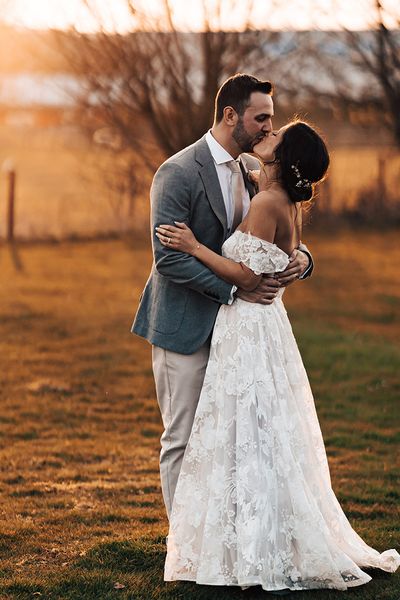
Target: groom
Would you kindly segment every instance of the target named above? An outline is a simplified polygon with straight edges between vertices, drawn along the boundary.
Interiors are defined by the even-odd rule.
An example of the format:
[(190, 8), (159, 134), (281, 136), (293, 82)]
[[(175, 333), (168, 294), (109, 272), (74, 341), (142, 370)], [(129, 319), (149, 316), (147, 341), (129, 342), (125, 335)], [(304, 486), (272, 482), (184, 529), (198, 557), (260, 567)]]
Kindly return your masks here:
[(269, 304), (273, 302), (280, 286), (310, 275), (313, 267), (311, 256), (303, 245), (292, 253), (290, 266), (280, 275), (279, 281), (265, 276), (254, 292), (244, 292), (219, 278), (195, 258), (162, 246), (154, 234), (156, 225), (163, 223), (185, 222), (192, 230), (199, 242), (220, 253), (222, 245), (246, 214), (252, 197), (256, 191), (248, 175), (249, 170), (260, 168), (257, 160), (243, 153), (251, 152), (254, 145), (271, 133), (273, 112), (272, 83), (244, 74), (237, 74), (224, 82), (217, 94), (213, 127), (201, 139), (165, 161), (155, 175), (151, 191), (151, 220), (154, 263), (142, 296), (132, 329), (134, 333), (147, 339), (153, 346), (153, 369), (158, 401), (165, 430), (161, 438), (160, 469), (162, 490), (166, 509), (169, 516), (184, 452), (191, 430), (208, 360), (210, 339), (220, 304), (231, 304), (236, 296), (248, 301)]

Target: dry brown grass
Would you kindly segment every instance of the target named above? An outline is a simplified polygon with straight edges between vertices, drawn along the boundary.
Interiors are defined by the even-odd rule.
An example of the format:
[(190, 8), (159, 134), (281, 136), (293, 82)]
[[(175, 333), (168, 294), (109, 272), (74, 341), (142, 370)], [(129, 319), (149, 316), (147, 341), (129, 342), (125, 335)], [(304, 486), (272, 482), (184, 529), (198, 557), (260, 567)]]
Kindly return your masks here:
[(292, 286), (287, 296), (286, 302), (294, 319), (301, 320), (311, 320), (321, 326), (340, 327), (347, 331), (366, 334), (395, 342), (399, 335), (399, 292), (400, 276), (398, 266), (400, 256), (397, 231), (385, 232), (378, 231), (361, 233), (350, 229), (325, 231), (313, 235), (306, 226), (303, 235), (304, 239), (311, 240), (312, 248), (316, 258), (315, 276), (305, 286)]
[[(0, 549), (3, 558), (0, 573), (1, 598), (30, 598), (38, 589), (44, 598), (181, 598), (186, 588), (161, 586), (160, 548), (149, 555), (156, 566), (150, 579), (135, 570), (132, 549), (123, 545), (140, 537), (158, 541), (168, 531), (159, 487), (158, 464), (160, 421), (153, 386), (149, 345), (128, 332), (152, 259), (146, 244), (129, 245), (123, 241), (25, 245), (18, 251), (23, 270), (17, 271), (9, 247), (1, 247), (0, 348), (2, 359), (0, 462)], [(313, 383), (332, 468), (334, 486), (361, 533), (382, 549), (395, 543), (394, 515), (396, 510), (394, 457), (396, 428), (393, 411), (397, 382), (393, 343), (398, 335), (400, 250), (397, 235), (336, 233), (328, 238), (309, 233), (305, 236), (316, 258), (316, 274), (309, 282), (298, 283), (287, 291), (287, 302)], [(127, 585), (125, 592), (112, 590), (117, 579)], [(367, 599), (397, 600), (386, 595), (365, 595)], [(95, 574), (87, 575), (88, 565), (97, 564)], [(395, 585), (381, 580), (377, 589)], [(91, 576), (98, 587), (86, 587)], [(89, 563), (81, 562), (87, 552)], [(61, 586), (73, 586), (61, 593)]]
[[(3, 531), (23, 535), (29, 531), (29, 560), (48, 560), (59, 564), (97, 540), (103, 540), (111, 534), (125, 537), (149, 515), (149, 509), (140, 505), (141, 494), (153, 487), (156, 495), (150, 497), (159, 507), (157, 457), (158, 415), (154, 397), (148, 346), (129, 333), (129, 326), (150, 259), (148, 250), (138, 249), (133, 253), (121, 242), (26, 247), (21, 250), (24, 271), (16, 273), (6, 248), (2, 249), (3, 294), (1, 300), (1, 353), (3, 357), (2, 414), (2, 440), (3, 518)], [(143, 525), (144, 530), (160, 527), (158, 515), (156, 524)], [(38, 391), (31, 391), (30, 385), (37, 382)]]

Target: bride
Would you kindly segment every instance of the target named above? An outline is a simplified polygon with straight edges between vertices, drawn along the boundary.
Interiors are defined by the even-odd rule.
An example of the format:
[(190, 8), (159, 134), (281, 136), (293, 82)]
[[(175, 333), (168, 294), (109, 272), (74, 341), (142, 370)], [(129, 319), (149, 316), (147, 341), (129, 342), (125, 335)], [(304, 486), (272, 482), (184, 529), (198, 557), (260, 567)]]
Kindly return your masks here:
[[(283, 287), (272, 305), (253, 304), (237, 298), (231, 306), (222, 305), (218, 313), (213, 334), (209, 361), (190, 439), (185, 454), (175, 494), (170, 523), (164, 580), (190, 580), (200, 584), (248, 587), (258, 585), (269, 591), (332, 588), (342, 590), (368, 582), (372, 578), (359, 567), (376, 567), (392, 572), (400, 565), (400, 555), (393, 549), (381, 554), (367, 545), (351, 527), (332, 490), (327, 459), (310, 387), (282, 300)], [(222, 257), (199, 243), (185, 223), (159, 226), (156, 233), (163, 244), (196, 257), (223, 279), (245, 290), (255, 289), (263, 273), (273, 274), (284, 270), (301, 237), (301, 202), (312, 197), (315, 185), (327, 172), (329, 158), (324, 142), (308, 124), (295, 121), (261, 141), (254, 150), (262, 161), (258, 194), (253, 198), (248, 215), (222, 247)]]

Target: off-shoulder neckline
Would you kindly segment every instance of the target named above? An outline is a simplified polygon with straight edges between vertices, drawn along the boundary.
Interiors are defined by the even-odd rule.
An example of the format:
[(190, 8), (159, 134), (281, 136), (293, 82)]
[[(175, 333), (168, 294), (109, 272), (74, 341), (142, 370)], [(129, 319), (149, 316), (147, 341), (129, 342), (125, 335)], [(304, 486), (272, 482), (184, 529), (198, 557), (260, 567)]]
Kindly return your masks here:
[(286, 257), (290, 257), (287, 253), (274, 243), (268, 241), (255, 235), (250, 232), (244, 232), (238, 229), (236, 229), (234, 233), (239, 233), (248, 237), (251, 237), (256, 239), (269, 246), (271, 246), (275, 248), (279, 251), (283, 253)]

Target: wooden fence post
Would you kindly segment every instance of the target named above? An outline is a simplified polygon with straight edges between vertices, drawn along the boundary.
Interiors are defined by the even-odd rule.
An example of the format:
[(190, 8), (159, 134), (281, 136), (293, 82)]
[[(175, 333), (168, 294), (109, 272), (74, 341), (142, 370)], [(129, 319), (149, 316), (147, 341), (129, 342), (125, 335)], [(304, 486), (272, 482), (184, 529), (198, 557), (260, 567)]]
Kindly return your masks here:
[(11, 159), (7, 159), (3, 164), (2, 170), (6, 173), (7, 189), (7, 225), (6, 240), (9, 242), (13, 242), (14, 238), (15, 220), (15, 200), (16, 178), (16, 172), (14, 164)]

